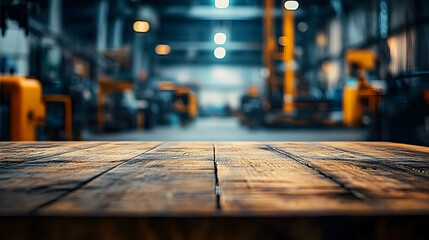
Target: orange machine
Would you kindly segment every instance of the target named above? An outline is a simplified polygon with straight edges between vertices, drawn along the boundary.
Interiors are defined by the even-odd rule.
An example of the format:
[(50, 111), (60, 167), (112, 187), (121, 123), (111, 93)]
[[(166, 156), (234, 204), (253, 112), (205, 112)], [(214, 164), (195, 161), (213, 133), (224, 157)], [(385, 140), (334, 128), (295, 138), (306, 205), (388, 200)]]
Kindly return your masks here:
[(197, 98), (196, 94), (187, 87), (182, 86), (176, 88), (175, 93), (177, 99), (175, 103), (175, 107), (176, 111), (183, 114), (187, 114), (190, 119), (191, 119), (195, 118), (198, 114), (198, 107)]
[(368, 83), (366, 77), (366, 72), (375, 66), (376, 56), (371, 50), (349, 50), (346, 54), (346, 61), (349, 66), (350, 75), (357, 78), (357, 83), (352, 85), (345, 85), (343, 92), (343, 121), (344, 125), (352, 127), (357, 127), (361, 125), (364, 114), (364, 110), (368, 109), (372, 115), (376, 115), (378, 110), (378, 106), (381, 100), (381, 92)]
[(0, 91), (1, 89), (2, 101), (4, 96), (8, 96), (10, 104), (9, 106), (10, 112), (10, 141), (35, 141), (37, 136), (36, 137), (37, 125), (44, 124), (46, 113), (45, 106), (42, 97), (42, 85), (35, 79), (28, 78), (20, 75), (10, 75), (8, 76), (0, 76)]

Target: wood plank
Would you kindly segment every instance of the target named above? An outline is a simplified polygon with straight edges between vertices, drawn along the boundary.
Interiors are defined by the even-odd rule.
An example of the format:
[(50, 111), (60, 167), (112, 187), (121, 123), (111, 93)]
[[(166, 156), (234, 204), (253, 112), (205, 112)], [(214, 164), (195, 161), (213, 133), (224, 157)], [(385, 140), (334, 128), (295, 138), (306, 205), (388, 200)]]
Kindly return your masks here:
[[(68, 150), (67, 144), (42, 145), (25, 143), (9, 143), (0, 145), (16, 156), (17, 163), (0, 169), (0, 236), (6, 239), (82, 239), (104, 238), (127, 239), (131, 238), (214, 239), (348, 239), (351, 235), (358, 239), (428, 239), (429, 207), (429, 180), (426, 173), (428, 148), (388, 143), (302, 143), (294, 142), (254, 143), (176, 143), (170, 142), (160, 145), (150, 142), (111, 142), (91, 148)], [(41, 146), (51, 146), (65, 153), (57, 154)], [(69, 148), (79, 148), (87, 143), (72, 143)], [(31, 153), (18, 150), (22, 147), (33, 149)], [(217, 197), (214, 184), (219, 184)], [(13, 153), (13, 148), (18, 149), (17, 154)]]
[[(36, 210), (41, 206), (62, 196), (62, 195), (81, 187), (82, 185), (115, 166), (124, 162), (160, 144), (153, 142), (122, 142), (118, 143), (110, 143), (87, 149), (78, 150), (23, 163), (8, 169), (0, 169), (0, 214), (9, 214), (28, 213)], [(24, 157), (31, 157), (30, 154)]]
[[(366, 146), (359, 143), (270, 143), (269, 145), (281, 150), (285, 155), (308, 162), (312, 166), (330, 175), (344, 183), (347, 187), (364, 195), (376, 205), (374, 211), (404, 212), (429, 213), (429, 189), (428, 178), (411, 171), (405, 171), (402, 169), (388, 165), (389, 161), (405, 163), (408, 161), (414, 161), (414, 157), (406, 155), (400, 155), (401, 147), (397, 146), (397, 152), (391, 151), (387, 151), (384, 153), (382, 149), (371, 149), (371, 144)], [(429, 162), (418, 159), (418, 163), (426, 167)], [(379, 159), (387, 159), (387, 164)], [(358, 150), (359, 154), (353, 153)], [(341, 151), (342, 147), (346, 151)]]
[(302, 214), (339, 213), (343, 211), (352, 212), (358, 212), (372, 209), (371, 205), (354, 196), (336, 182), (305, 166), (287, 157), (267, 149), (266, 144), (262, 143), (215, 143), (216, 159), (220, 189), (220, 203), (223, 213), (268, 214)]
[(24, 162), (31, 161), (43, 158), (62, 154), (83, 149), (91, 148), (102, 144), (106, 144), (108, 142), (0, 142), (0, 168), (7, 168)]
[(144, 215), (160, 215), (180, 213), (185, 214), (196, 214), (212, 213), (216, 211), (215, 179), (214, 173), (213, 148), (212, 143), (174, 143), (170, 142), (150, 151), (127, 162), (88, 184), (64, 198), (43, 209), (42, 214), (100, 214), (107, 215), (111, 214)]
[[(383, 142), (354, 142), (357, 143), (365, 145), (369, 145), (377, 147), (381, 147), (385, 149), (387, 148), (385, 147), (390, 147), (390, 149), (394, 149), (402, 151), (402, 153), (405, 153), (407, 151), (412, 151), (415, 153), (420, 154), (425, 153), (426, 155), (429, 151), (429, 149), (427, 146), (423, 146), (407, 144), (403, 143)], [(325, 142), (328, 143), (330, 142)]]
[[(10, 153), (13, 148), (41, 148), (41, 152), (23, 153), (22, 163), (0, 169), (0, 215), (15, 214), (27, 214), (36, 210), (41, 214), (122, 214), (133, 215), (198, 214), (290, 215), (299, 214), (352, 214), (411, 213), (424, 214), (429, 212), (429, 179), (424, 171), (405, 170), (400, 166), (427, 168), (427, 148), (388, 143), (299, 143), (295, 142), (261, 143), (206, 143), (202, 142), (182, 143), (169, 142), (155, 148), (160, 143), (144, 142), (112, 142), (84, 149), (75, 149), (90, 145), (70, 144), (71, 151), (64, 144), (53, 145), (57, 150), (67, 152), (56, 155), (38, 144), (20, 143), (5, 144)], [(215, 183), (219, 183), (220, 197), (215, 194)], [(15, 156), (19, 158), (19, 150)]]
[(429, 147), (415, 146), (405, 144), (369, 142), (357, 142), (359, 143), (341, 142), (335, 143), (329, 142), (324, 143), (319, 143), (323, 146), (328, 146), (338, 150), (348, 152), (356, 155), (381, 161), (403, 167), (421, 174), (429, 175), (429, 165), (427, 164), (429, 160)]

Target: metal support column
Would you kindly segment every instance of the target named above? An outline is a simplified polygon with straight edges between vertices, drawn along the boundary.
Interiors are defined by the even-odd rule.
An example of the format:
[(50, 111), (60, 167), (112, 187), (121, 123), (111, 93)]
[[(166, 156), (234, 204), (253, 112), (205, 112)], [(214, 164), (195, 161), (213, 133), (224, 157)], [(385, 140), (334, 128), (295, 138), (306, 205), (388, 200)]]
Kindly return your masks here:
[(141, 72), (143, 68), (143, 58), (144, 52), (143, 54), (144, 48), (144, 38), (145, 37), (140, 34), (136, 33), (134, 36), (132, 47), (132, 74), (133, 78), (138, 79)]
[[(50, 0), (49, 5), (49, 27), (52, 32), (56, 34), (60, 35), (62, 31), (62, 0)], [(53, 78), (60, 78), (60, 72), (62, 61), (62, 51), (60, 46), (56, 42), (52, 42), (51, 50), (48, 53), (49, 59), (49, 63), (53, 68), (49, 70), (54, 74)]]
[(52, 31), (53, 32), (59, 34), (61, 33), (61, 28), (62, 24), (61, 20), (62, 8), (62, 1), (60, 0), (50, 0), (49, 5), (49, 26)]
[(284, 49), (283, 54), (283, 60), (285, 65), (285, 69), (283, 81), (283, 111), (287, 114), (292, 114), (295, 108), (294, 104), (294, 100), (296, 92), (295, 88), (294, 71), (294, 12), (289, 10), (283, 9), (283, 33), (285, 41)]
[(268, 71), (268, 78), (267, 80), (269, 88), (267, 106), (270, 110), (272, 98), (277, 86), (275, 79), (275, 70), (272, 62), (272, 58), (276, 49), (276, 44), (273, 29), (274, 31), (274, 21), (273, 17), (274, 11), (273, 0), (265, 0), (264, 5), (265, 3), (264, 10), (264, 24), (265, 36), (264, 41), (265, 39), (264, 46), (264, 64)]
[(105, 50), (107, 46), (107, 35), (108, 17), (108, 13), (109, 1), (107, 0), (100, 0), (98, 4), (97, 15), (97, 20), (96, 31), (97, 35), (96, 42), (96, 48), (98, 52), (101, 52)]
[(119, 16), (114, 20), (113, 27), (111, 37), (111, 48), (113, 49), (117, 49), (121, 47), (122, 47), (123, 35), (124, 22), (124, 18), (120, 16)]

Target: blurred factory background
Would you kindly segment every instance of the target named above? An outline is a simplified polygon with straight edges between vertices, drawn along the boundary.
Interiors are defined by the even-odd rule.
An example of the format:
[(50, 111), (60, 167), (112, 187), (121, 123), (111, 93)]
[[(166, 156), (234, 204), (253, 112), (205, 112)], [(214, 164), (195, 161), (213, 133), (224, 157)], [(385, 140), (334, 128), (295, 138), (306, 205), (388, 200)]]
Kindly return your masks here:
[(0, 71), (1, 109), (0, 140), (265, 140), (270, 141), (293, 140), (380, 140), (429, 145), (429, 0), (302, 0), (294, 1), (272, 0), (115, 0), (0, 0)]

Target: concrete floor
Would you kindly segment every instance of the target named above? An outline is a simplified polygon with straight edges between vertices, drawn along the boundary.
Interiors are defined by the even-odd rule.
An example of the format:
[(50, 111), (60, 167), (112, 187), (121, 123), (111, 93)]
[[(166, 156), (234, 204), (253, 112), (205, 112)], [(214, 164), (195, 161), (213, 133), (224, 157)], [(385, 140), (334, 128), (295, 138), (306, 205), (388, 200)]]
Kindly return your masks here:
[(263, 128), (251, 129), (241, 126), (237, 118), (200, 118), (188, 126), (183, 128), (179, 126), (158, 126), (152, 130), (119, 132), (115, 133), (91, 134), (87, 134), (85, 137), (86, 140), (108, 141), (360, 141), (365, 140), (365, 130), (342, 128), (303, 128), (271, 129)]

